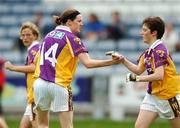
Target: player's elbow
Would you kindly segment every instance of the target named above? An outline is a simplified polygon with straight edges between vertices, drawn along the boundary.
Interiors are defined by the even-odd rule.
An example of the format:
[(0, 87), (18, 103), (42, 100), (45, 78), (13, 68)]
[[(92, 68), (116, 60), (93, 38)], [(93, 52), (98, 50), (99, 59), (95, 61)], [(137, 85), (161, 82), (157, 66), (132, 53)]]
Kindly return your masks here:
[(135, 72), (136, 75), (141, 75), (143, 73), (139, 72)]
[(157, 78), (157, 80), (163, 80), (164, 75), (163, 77), (163, 75), (159, 75)]
[(84, 63), (84, 65), (87, 69), (92, 68), (93, 68), (92, 64), (88, 63)]
[(144, 71), (144, 70), (140, 68), (135, 68), (137, 69), (133, 72), (137, 75), (141, 75)]
[(93, 62), (89, 59), (84, 60), (86, 61), (81, 61), (81, 62), (85, 67), (89, 69), (89, 68), (93, 68), (94, 66), (93, 67)]
[(37, 67), (33, 64), (32, 63), (28, 69), (29, 74), (30, 73), (34, 73), (36, 68)]
[(137, 70), (133, 72), (133, 73), (137, 75), (141, 75), (143, 73), (141, 71)]
[(153, 80), (162, 81), (164, 77), (164, 74), (154, 74), (155, 76), (154, 77), (155, 79)]
[(156, 80), (163, 80), (164, 76), (164, 72), (162, 71), (155, 71), (154, 75), (155, 75)]

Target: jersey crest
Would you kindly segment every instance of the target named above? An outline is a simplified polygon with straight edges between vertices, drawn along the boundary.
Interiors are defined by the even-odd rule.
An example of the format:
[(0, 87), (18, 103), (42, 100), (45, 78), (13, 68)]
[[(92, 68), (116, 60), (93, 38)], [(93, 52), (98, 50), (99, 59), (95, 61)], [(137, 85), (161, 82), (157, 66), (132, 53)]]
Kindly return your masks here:
[(74, 39), (75, 44), (76, 43), (81, 44), (81, 42), (80, 38), (76, 37)]
[(163, 57), (165, 52), (162, 50), (157, 50), (156, 53), (161, 57)]
[(35, 50), (31, 50), (31, 54), (34, 56), (35, 56), (37, 52)]

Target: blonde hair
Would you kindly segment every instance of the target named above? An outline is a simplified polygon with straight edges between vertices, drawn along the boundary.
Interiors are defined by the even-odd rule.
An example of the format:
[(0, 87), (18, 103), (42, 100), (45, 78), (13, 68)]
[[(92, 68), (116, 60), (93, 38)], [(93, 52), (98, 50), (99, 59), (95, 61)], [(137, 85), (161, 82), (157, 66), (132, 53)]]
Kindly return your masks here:
[(24, 22), (21, 26), (20, 31), (20, 36), (22, 34), (22, 30), (26, 29), (24, 28), (30, 28), (28, 29), (32, 30), (33, 35), (37, 36), (37, 39), (35, 40), (40, 40), (40, 32), (37, 26), (33, 23), (29, 21)]

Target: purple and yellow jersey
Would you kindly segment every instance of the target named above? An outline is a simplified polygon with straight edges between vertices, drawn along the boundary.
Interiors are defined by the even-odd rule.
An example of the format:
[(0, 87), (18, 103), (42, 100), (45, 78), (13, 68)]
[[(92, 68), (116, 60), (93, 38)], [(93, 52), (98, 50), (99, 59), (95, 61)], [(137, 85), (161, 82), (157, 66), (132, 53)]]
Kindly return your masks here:
[(140, 57), (139, 62), (141, 66), (147, 70), (148, 74), (153, 74), (155, 70), (155, 68), (157, 68), (160, 66), (164, 66), (164, 75), (163, 80), (149, 82), (148, 84), (148, 88), (147, 92), (160, 98), (161, 99), (168, 99), (173, 97), (180, 93), (180, 77), (177, 72), (176, 69), (176, 68), (169, 53), (163, 43), (159, 43), (157, 46), (152, 49), (148, 50), (150, 49), (145, 50), (145, 51)]
[(65, 87), (69, 86), (74, 76), (75, 71), (77, 66), (78, 59), (78, 55), (81, 53), (88, 52), (87, 50), (79, 38), (72, 33), (68, 27), (62, 26), (57, 26), (56, 29), (47, 34), (41, 46), (40, 51), (40, 56), (39, 56), (37, 61), (36, 70), (34, 76), (37, 77), (41, 78), (47, 81), (55, 83), (61, 86)]
[[(26, 77), (27, 91), (28, 103), (33, 103), (34, 101), (33, 89), (33, 85), (35, 78), (33, 76), (34, 73), (26, 73)], [(34, 41), (28, 49), (28, 53), (26, 61), (26, 65), (29, 65), (33, 63), (35, 57), (39, 50), (40, 45), (39, 42), (35, 41)]]

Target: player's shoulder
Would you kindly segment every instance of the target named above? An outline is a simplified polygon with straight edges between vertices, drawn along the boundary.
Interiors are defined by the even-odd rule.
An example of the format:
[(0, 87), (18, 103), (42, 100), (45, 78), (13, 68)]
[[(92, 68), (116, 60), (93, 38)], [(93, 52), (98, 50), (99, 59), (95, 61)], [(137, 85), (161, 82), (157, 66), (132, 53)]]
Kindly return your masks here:
[(70, 42), (74, 43), (81, 44), (82, 41), (81, 40), (77, 35), (73, 34), (68, 34), (67, 37), (70, 41)]
[(161, 43), (155, 47), (154, 50), (157, 54), (157, 52), (162, 52), (162, 51), (166, 53), (168, 52), (167, 48), (166, 47), (163, 43)]
[(164, 43), (163, 42), (161, 43), (154, 48), (156, 49), (165, 49), (166, 50), (167, 49)]
[(163, 57), (167, 56), (168, 51), (166, 47), (163, 43), (159, 44), (154, 50), (154, 54), (158, 56)]
[(65, 32), (67, 33), (65, 33), (68, 38), (76, 38), (78, 36), (73, 33), (68, 31)]
[(37, 51), (40, 47), (41, 43), (39, 41), (35, 41), (33, 47), (32, 45), (32, 49), (37, 49)]
[(40, 44), (39, 41), (34, 41), (30, 48), (28, 49), (28, 53), (32, 55), (36, 55), (40, 48)]

